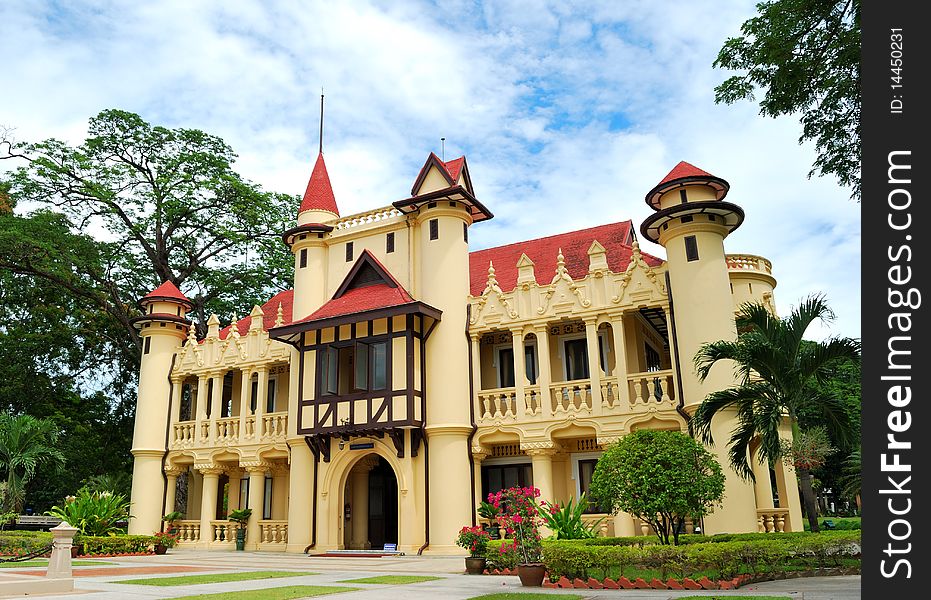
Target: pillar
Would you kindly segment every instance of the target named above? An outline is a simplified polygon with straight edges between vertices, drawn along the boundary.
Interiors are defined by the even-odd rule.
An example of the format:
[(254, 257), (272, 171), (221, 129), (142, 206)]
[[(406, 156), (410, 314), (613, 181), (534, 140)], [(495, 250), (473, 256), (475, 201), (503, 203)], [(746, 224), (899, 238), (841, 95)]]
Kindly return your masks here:
[(534, 487), (540, 490), (540, 499), (552, 503), (556, 501), (553, 482), (553, 456), (556, 452), (556, 448), (533, 448), (531, 449), (526, 449), (525, 453), (531, 457)]
[[(289, 485), (288, 518), (288, 537), (287, 552), (302, 552), (312, 541), (312, 519), (317, 518), (313, 513), (313, 492), (314, 456), (302, 438), (289, 440), (291, 451)], [(335, 527), (335, 522), (327, 525)]]
[(171, 418), (170, 423), (173, 425), (180, 421), (180, 412), (183, 382), (183, 378), (172, 377), (171, 380), (172, 387), (171, 398)]
[[(73, 544), (73, 539), (78, 529), (65, 522), (63, 522), (50, 530), (53, 536), (52, 550), (47, 569), (46, 577), (50, 579), (71, 578), (72, 574), (71, 549)], [(41, 584), (35, 587), (40, 588)]]
[(627, 359), (627, 350), (625, 336), (624, 316), (623, 313), (615, 316), (611, 320), (615, 359), (615, 369), (614, 374), (617, 378), (619, 399), (629, 401), (630, 400), (627, 379), (629, 369)]
[(523, 336), (522, 329), (511, 329), (512, 337), (513, 361), (515, 388), (515, 409), (518, 420), (523, 420), (526, 410), (525, 391), (526, 373)]
[(216, 372), (211, 375), (212, 383), (213, 381), (210, 403), (209, 429), (208, 438), (212, 443), (215, 440), (217, 431), (216, 421), (221, 418), (223, 386), (223, 372)]
[(238, 469), (233, 469), (228, 472), (229, 479), (228, 500), (228, 511), (231, 512), (244, 507), (239, 506), (240, 499), (241, 485), (242, 471)]
[(248, 507), (252, 510), (247, 526), (246, 542), (248, 549), (257, 550), (261, 540), (261, 534), (259, 521), (263, 520), (265, 476), (269, 468), (265, 465), (248, 466), (246, 469), (249, 475)]
[(288, 476), (288, 471), (284, 468), (276, 468), (273, 472), (272, 493), (271, 518), (275, 520), (281, 520), (286, 518), (287, 512)]
[(755, 481), (754, 490), (757, 509), (769, 509), (773, 508), (773, 498), (768, 461), (764, 460), (762, 464), (759, 461), (759, 450), (758, 446), (751, 453), (751, 466)]
[[(777, 461), (774, 466), (776, 476), (777, 490), (781, 508), (788, 509), (789, 513), (785, 531), (804, 531), (804, 525), (802, 516), (800, 492), (794, 466), (786, 464), (782, 461)], [(784, 417), (780, 427), (780, 435), (783, 439), (790, 440), (792, 435), (791, 428), (788, 418)]]
[(475, 505), (477, 510), (482, 501), (487, 501), (487, 498), (482, 497), (482, 487), (481, 466), (484, 459), (488, 457), (488, 453), (484, 452), (475, 452), (474, 449), (472, 453), (473, 461), (473, 470), (475, 487), (474, 488)]
[(462, 525), (471, 522), (472, 507), (469, 469), (471, 468), (468, 438), (472, 431), (471, 426), (441, 425), (427, 426), (430, 473), (429, 478), (430, 508), (430, 545), (427, 550), (433, 554), (449, 555), (466, 554), (464, 550), (454, 544)]
[(178, 478), (183, 472), (179, 469), (166, 469), (167, 484), (166, 489), (165, 514), (167, 514), (175, 511), (177, 491), (177, 482)]
[(538, 381), (540, 388), (540, 395), (541, 399), (545, 399), (542, 403), (543, 410), (552, 411), (552, 394), (550, 390), (550, 386), (552, 381), (548, 325), (535, 326), (535, 333), (537, 340), (538, 368), (539, 372), (538, 377)]
[(240, 439), (248, 437), (247, 419), (250, 414), (251, 406), (251, 370), (244, 368), (241, 372), (240, 409), (240, 416), (239, 414), (240, 424), (239, 428), (240, 434)]
[(602, 373), (600, 365), (600, 351), (598, 342), (597, 323), (596, 319), (586, 319), (585, 323), (591, 391), (592, 414), (596, 416), (602, 414), (601, 377)]
[(207, 420), (207, 407), (208, 375), (200, 375), (198, 379), (196, 396), (195, 441), (198, 442), (205, 438), (204, 433), (204, 424)]
[(202, 476), (201, 499), (200, 526), (200, 536), (202, 544), (205, 546), (214, 540), (214, 532), (212, 528), (211, 522), (215, 520), (219, 487), (218, 488), (219, 479), (222, 469), (209, 467), (198, 469)]
[(260, 440), (264, 432), (263, 429), (264, 424), (263, 419), (267, 402), (269, 372), (267, 364), (257, 367), (258, 379), (258, 387), (255, 414), (255, 439)]

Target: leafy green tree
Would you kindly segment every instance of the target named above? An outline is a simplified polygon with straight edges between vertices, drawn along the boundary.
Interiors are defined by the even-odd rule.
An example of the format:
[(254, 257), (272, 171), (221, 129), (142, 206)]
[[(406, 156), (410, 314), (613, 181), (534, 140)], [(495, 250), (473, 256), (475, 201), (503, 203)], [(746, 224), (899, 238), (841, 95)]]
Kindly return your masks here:
[(624, 511), (632, 514), (651, 525), (662, 543), (668, 544), (671, 535), (676, 546), (687, 518), (699, 519), (710, 513), (723, 499), (725, 478), (722, 469), (712, 454), (690, 437), (680, 432), (640, 430), (625, 436), (607, 449), (597, 462), (590, 489), (592, 496), (613, 512)]
[[(822, 295), (806, 297), (785, 319), (774, 316), (763, 304), (745, 304), (740, 307), (737, 318), (738, 339), (711, 342), (701, 347), (694, 360), (699, 377), (704, 380), (714, 365), (721, 361), (731, 361), (740, 380), (737, 386), (711, 393), (702, 403), (692, 419), (693, 426), (706, 444), (714, 444), (711, 429), (712, 418), (721, 410), (736, 408), (737, 422), (727, 446), (731, 465), (739, 475), (747, 479), (754, 479), (749, 459), (749, 446), (758, 438), (760, 462), (766, 460), (771, 466), (785, 455), (778, 429), (784, 418), (788, 418), (794, 443), (803, 438), (798, 415), (803, 406), (819, 412), (822, 424), (838, 438), (850, 437), (851, 428), (844, 405), (836, 396), (826, 393), (814, 383), (826, 381), (836, 360), (859, 360), (860, 344), (858, 340), (836, 337), (817, 343), (803, 341), (804, 333), (815, 319), (830, 321), (834, 316)], [(797, 468), (805, 509), (812, 531), (818, 531), (817, 511), (810, 469), (803, 465)]]
[(54, 245), (57, 237), (36, 229), (45, 223), (24, 218), (0, 240), (0, 269), (50, 281), (113, 317), (138, 353), (139, 337), (129, 320), (139, 312), (134, 301), (167, 279), (184, 290), (195, 304), (194, 315), (203, 329), (209, 312), (227, 315), (264, 299), (271, 291), (284, 288), (290, 280), (292, 259), (278, 238), (285, 223), (292, 221), (297, 204), (294, 196), (264, 192), (232, 170), (235, 153), (222, 139), (198, 130), (152, 126), (136, 114), (119, 110), (106, 110), (90, 120), (87, 139), (75, 148), (55, 138), (32, 144), (0, 140), (0, 159), (21, 163), (8, 178), (9, 196), (16, 202), (30, 202), (62, 213), (41, 217), (61, 232), (76, 235), (93, 233), (107, 241), (88, 240), (85, 251), (98, 257), (63, 255)]
[(0, 512), (11, 510), (20, 512), (25, 498), (25, 484), (33, 478), (39, 466), (45, 464), (62, 464), (65, 458), (56, 447), (59, 432), (51, 420), (37, 419), (29, 415), (14, 415), (8, 412), (0, 412), (0, 471), (5, 477), (5, 493), (7, 506), (0, 507)]
[(727, 39), (713, 63), (714, 67), (743, 72), (728, 78), (715, 88), (716, 102), (730, 104), (740, 100), (753, 100), (757, 87), (765, 91), (760, 103), (761, 114), (772, 117), (800, 113), (803, 128), (799, 143), (814, 140), (818, 155), (809, 176), (834, 174), (841, 184), (852, 189), (852, 198), (860, 199), (860, 94), (861, 90), (860, 67), (861, 28), (860, 23), (860, 0), (768, 0), (757, 4), (758, 15), (743, 23), (740, 36)]

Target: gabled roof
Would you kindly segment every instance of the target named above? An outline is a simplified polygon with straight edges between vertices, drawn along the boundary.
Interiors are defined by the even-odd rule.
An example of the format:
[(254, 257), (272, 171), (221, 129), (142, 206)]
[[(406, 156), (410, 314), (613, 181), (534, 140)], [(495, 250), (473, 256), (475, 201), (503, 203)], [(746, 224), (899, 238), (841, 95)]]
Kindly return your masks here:
[[(628, 220), (616, 223), (475, 251), (470, 253), (470, 289), (472, 295), (477, 296), (483, 292), (487, 282), (489, 261), (492, 261), (496, 270), (495, 275), (502, 290), (506, 292), (515, 289), (518, 273), (517, 264), (522, 254), (526, 254), (534, 264), (534, 277), (539, 285), (548, 285), (556, 272), (557, 256), (561, 248), (569, 274), (575, 281), (588, 275), (590, 261), (588, 251), (594, 241), (598, 241), (605, 249), (609, 269), (613, 272), (623, 272), (628, 266), (632, 253), (632, 222)], [(648, 265), (655, 266), (662, 264), (662, 259), (642, 252), (643, 258)]]
[(698, 183), (707, 185), (715, 189), (717, 201), (723, 199), (729, 189), (728, 182), (701, 169), (685, 161), (680, 161), (645, 197), (646, 203), (655, 209), (659, 210), (659, 197), (665, 192), (673, 188), (691, 183)]
[(321, 151), (317, 158), (300, 206), (299, 214), (309, 210), (322, 210), (332, 212), (339, 217), (339, 212), (322, 153)]
[(158, 301), (173, 301), (185, 304), (189, 307), (193, 307), (193, 303), (183, 294), (175, 284), (170, 281), (166, 281), (139, 300), (140, 305)]
[[(264, 314), (263, 319), (263, 329), (267, 330), (273, 327), (277, 318), (277, 312), (279, 304), (282, 308), (283, 324), (289, 324), (292, 320), (293, 304), (293, 289), (289, 289), (276, 294), (263, 304), (261, 308)], [(247, 335), (252, 321), (252, 316), (248, 316), (238, 320), (236, 323), (240, 335)], [(219, 332), (219, 337), (224, 340), (231, 331), (232, 325), (228, 325)]]
[(414, 196), (418, 194), (424, 180), (427, 176), (431, 167), (436, 167), (438, 171), (448, 183), (449, 186), (455, 186), (461, 174), (464, 180), (464, 187), (469, 193), (473, 193), (471, 181), (468, 173), (468, 169), (465, 157), (464, 155), (446, 162), (439, 158), (435, 153), (431, 152), (416, 178), (411, 190), (411, 195)]

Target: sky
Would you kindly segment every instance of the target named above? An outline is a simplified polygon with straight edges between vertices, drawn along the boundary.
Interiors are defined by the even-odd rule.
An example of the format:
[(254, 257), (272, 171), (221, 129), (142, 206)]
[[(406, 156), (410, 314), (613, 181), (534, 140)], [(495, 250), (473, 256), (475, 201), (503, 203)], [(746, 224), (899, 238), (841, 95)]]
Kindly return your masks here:
[[(447, 159), (466, 154), (476, 195), (496, 216), (470, 230), (470, 245), (476, 249), (632, 218), (637, 227), (650, 213), (643, 196), (682, 159), (730, 182), (728, 200), (744, 207), (747, 221), (725, 241), (726, 252), (760, 254), (773, 261), (777, 309), (783, 316), (806, 294), (825, 293), (838, 318), (828, 326), (814, 325), (808, 337), (860, 336), (860, 205), (832, 178), (806, 178), (816, 155), (812, 144), (798, 145), (801, 128), (796, 117), (764, 118), (754, 102), (716, 106), (713, 89), (731, 73), (711, 68), (719, 48), (755, 13), (754, 0), (616, 1), (419, 1), (272, 2), (260, 1), (60, 2), (9, 0), (0, 3), (0, 36), (6, 48), (0, 66), (0, 121), (21, 142), (55, 137), (76, 145), (84, 139), (88, 118), (109, 107), (133, 111), (152, 124), (200, 129), (222, 137), (238, 153), (238, 173), (272, 191), (302, 195), (317, 153), (320, 87), (326, 94), (324, 154), (342, 215), (380, 207), (406, 196), (429, 151), (440, 153), (443, 136)], [(643, 251), (665, 258), (663, 248), (642, 240)]]

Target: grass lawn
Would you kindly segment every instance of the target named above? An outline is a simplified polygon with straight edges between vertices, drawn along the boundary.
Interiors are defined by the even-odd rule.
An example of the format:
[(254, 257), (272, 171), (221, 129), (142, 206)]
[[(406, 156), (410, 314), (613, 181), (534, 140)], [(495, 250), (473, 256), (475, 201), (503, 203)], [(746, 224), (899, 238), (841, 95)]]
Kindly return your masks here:
[(281, 587), (255, 590), (228, 592), (187, 596), (174, 599), (176, 600), (286, 600), (354, 591), (360, 588), (328, 586), (287, 586)]
[(124, 580), (113, 583), (156, 586), (173, 586), (218, 583), (237, 581), (259, 580), (314, 575), (318, 573), (306, 572), (276, 571), (256, 571), (252, 572), (227, 573), (165, 577)]
[(471, 598), (470, 600), (561, 600), (581, 600), (582, 596), (571, 594), (555, 594), (533, 593), (513, 592), (515, 593), (500, 593), (488, 594)]
[[(0, 563), (0, 568), (42, 567), (47, 567), (48, 563), (48, 559), (37, 559), (18, 562), (10, 562)], [(114, 565), (118, 563), (105, 561), (73, 560), (72, 562), (72, 566), (87, 566), (110, 565)]]
[(391, 585), (416, 583), (443, 579), (442, 577), (428, 576), (387, 575), (385, 576), (376, 576), (372, 577), (340, 581), (339, 583), (370, 584), (387, 584)]

